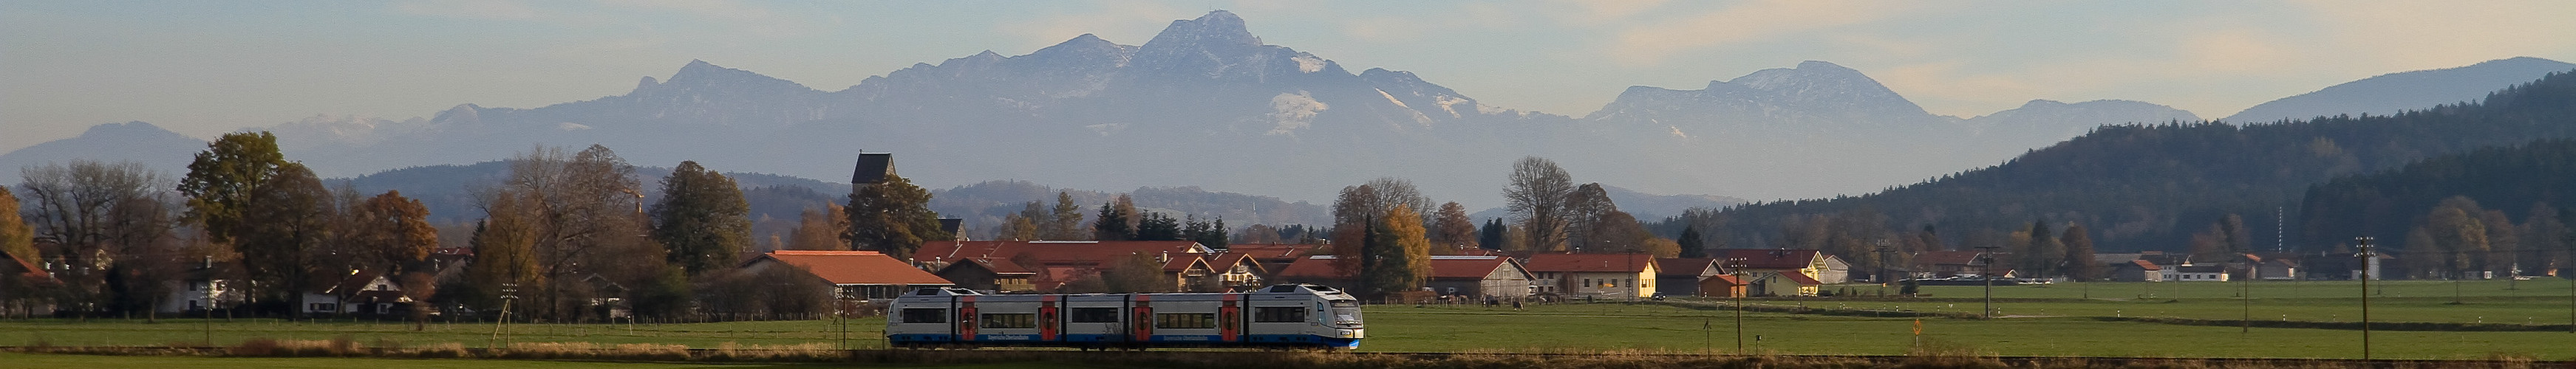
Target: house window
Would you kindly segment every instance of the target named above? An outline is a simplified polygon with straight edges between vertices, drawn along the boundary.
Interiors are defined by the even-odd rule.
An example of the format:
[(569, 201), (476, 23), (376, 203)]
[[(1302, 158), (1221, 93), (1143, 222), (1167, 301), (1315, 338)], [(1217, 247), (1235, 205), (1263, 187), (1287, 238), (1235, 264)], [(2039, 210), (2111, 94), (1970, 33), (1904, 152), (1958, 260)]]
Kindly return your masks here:
[(1016, 314), (980, 314), (980, 328), (1036, 328), (1035, 318), (1036, 314), (1020, 313)]
[(1160, 313), (1155, 315), (1155, 327), (1159, 329), (1200, 329), (1215, 328), (1214, 313)]
[(331, 303), (313, 303), (310, 307), (310, 311), (331, 311), (335, 312), (339, 310), (337, 304)]
[(1305, 309), (1301, 307), (1257, 307), (1255, 313), (1254, 322), (1302, 322), (1305, 318)]
[(1070, 322), (1075, 323), (1113, 323), (1118, 322), (1119, 315), (1116, 308), (1100, 307), (1088, 307), (1084, 308), (1071, 308)]
[(907, 323), (945, 323), (945, 309), (929, 308), (908, 308), (902, 310), (902, 322)]

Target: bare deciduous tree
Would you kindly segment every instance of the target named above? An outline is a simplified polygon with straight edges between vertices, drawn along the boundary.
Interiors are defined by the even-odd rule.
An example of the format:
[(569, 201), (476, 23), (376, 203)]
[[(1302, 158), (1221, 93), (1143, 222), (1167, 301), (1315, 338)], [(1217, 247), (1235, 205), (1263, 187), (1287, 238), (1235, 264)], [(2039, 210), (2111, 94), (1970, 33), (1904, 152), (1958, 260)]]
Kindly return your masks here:
[(1566, 215), (1568, 199), (1576, 188), (1569, 174), (1552, 161), (1536, 157), (1526, 157), (1515, 163), (1504, 192), (1507, 208), (1526, 235), (1527, 248), (1543, 251), (1561, 251), (1565, 249), (1565, 230), (1569, 225)]

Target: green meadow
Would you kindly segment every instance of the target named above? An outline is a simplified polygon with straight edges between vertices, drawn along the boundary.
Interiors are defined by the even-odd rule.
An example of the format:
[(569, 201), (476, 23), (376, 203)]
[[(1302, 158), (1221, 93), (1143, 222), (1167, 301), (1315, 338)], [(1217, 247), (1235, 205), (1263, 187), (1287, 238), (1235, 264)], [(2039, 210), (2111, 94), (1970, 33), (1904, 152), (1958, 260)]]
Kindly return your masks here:
[[(2359, 321), (2362, 288), (2355, 282), (2266, 282), (2247, 283), (2082, 283), (1996, 287), (1992, 292), (2003, 319), (1907, 318), (1752, 312), (1743, 315), (1743, 351), (1756, 353), (1896, 355), (1920, 343), (2008, 356), (2074, 356), (2356, 358), (2363, 355), (2359, 330), (2185, 325), (2101, 320), (2095, 317), (2169, 317), (2212, 320), (2256, 320)], [(272, 319), (88, 319), (0, 320), (0, 345), (232, 345), (250, 338), (314, 340), (345, 336), (367, 345), (413, 345), (454, 342), (473, 347), (512, 342), (660, 343), (705, 348), (731, 343), (743, 345), (842, 344), (840, 325), (827, 320), (662, 324), (513, 324), (499, 336), (491, 323), (436, 323), (416, 332), (410, 324), (364, 320), (287, 321)], [(1720, 302), (1677, 299), (1669, 304), (1610, 302), (1530, 305), (1523, 309), (1474, 305), (1369, 305), (1369, 335), (1361, 351), (1421, 352), (1536, 351), (1617, 351), (1695, 353), (1737, 353), (1737, 316)], [(2375, 281), (2371, 290), (2372, 321), (2557, 325), (2568, 323), (2569, 302), (2565, 280), (2467, 281)], [(2379, 331), (2371, 333), (2374, 358), (2466, 359), (2498, 356), (2576, 361), (2576, 334), (2565, 331)], [(1875, 297), (1876, 285), (1828, 286), (1846, 297), (1748, 300), (1754, 305), (1974, 313), (1985, 300), (1982, 287), (1933, 285), (1917, 298)], [(850, 348), (879, 348), (882, 319), (853, 319), (847, 324)], [(2240, 288), (2251, 291), (2251, 299), (2240, 298)]]

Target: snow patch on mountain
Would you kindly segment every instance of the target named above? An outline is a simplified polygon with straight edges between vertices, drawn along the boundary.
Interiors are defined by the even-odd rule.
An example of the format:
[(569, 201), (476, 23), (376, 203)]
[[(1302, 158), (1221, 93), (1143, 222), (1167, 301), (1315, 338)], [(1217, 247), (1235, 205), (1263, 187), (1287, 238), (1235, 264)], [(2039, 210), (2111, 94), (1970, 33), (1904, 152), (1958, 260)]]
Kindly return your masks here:
[(1314, 73), (1323, 70), (1328, 62), (1310, 54), (1301, 53), (1290, 59), (1298, 64), (1298, 68), (1301, 72), (1308, 73)]
[(1328, 109), (1328, 105), (1316, 100), (1306, 91), (1299, 91), (1295, 93), (1283, 93), (1273, 97), (1271, 103), (1273, 110), (1269, 115), (1274, 125), (1265, 135), (1293, 135), (1295, 131), (1309, 128), (1312, 124), (1315, 116)]

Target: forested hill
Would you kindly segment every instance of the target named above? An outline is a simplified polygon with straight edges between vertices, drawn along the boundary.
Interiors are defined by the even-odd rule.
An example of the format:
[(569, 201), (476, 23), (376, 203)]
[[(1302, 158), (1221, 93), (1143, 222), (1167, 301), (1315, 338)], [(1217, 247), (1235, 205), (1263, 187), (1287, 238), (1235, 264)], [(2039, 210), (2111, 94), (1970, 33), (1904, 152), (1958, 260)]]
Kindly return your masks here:
[[(2463, 198), (2495, 213), (2467, 215), (2500, 218), (2521, 226), (2520, 249), (2558, 250), (2559, 222), (2567, 218), (2562, 212), (2576, 207), (2576, 139), (2550, 139), (2517, 146), (2480, 149), (2468, 153), (2436, 157), (2385, 172), (2341, 178), (2311, 187), (2304, 198), (2305, 217), (2299, 230), (2322, 244), (2362, 236), (2376, 237), (2401, 251), (2422, 251), (2402, 236), (2429, 217), (2435, 208), (2453, 197)], [(2498, 245), (2496, 249), (2514, 249), (2516, 245)], [(2486, 218), (2487, 227), (2502, 222)], [(2491, 239), (2489, 243), (2510, 243), (2505, 239)]]
[[(2227, 214), (2240, 214), (2251, 229), (2276, 222), (2275, 208), (2286, 208), (2288, 218), (2299, 219), (2299, 201), (2307, 187), (2338, 177), (2394, 168), (2423, 158), (2549, 138), (2576, 137), (2576, 76), (2561, 71), (2531, 83), (2492, 93), (2481, 103), (2442, 106), (2390, 116), (2335, 117), (2253, 126), (2203, 123), (2109, 126), (1995, 166), (1962, 172), (1865, 196), (1752, 204), (1684, 221), (1717, 231), (1731, 247), (1820, 246), (1812, 229), (1784, 238), (1783, 226), (1820, 216), (1836, 216), (1836, 225), (1884, 223), (1883, 228), (1835, 230), (1830, 233), (1882, 238), (1892, 230), (1918, 231), (1930, 225), (1955, 248), (2002, 241), (1997, 233), (2026, 229), (2035, 221), (2083, 224), (2102, 252), (2184, 249), (2192, 232), (2205, 229)], [(2272, 248), (2273, 232), (2255, 232), (2250, 239), (2257, 248)], [(2294, 235), (2285, 242), (2292, 246), (2330, 244), (2334, 240), (2308, 240)]]

